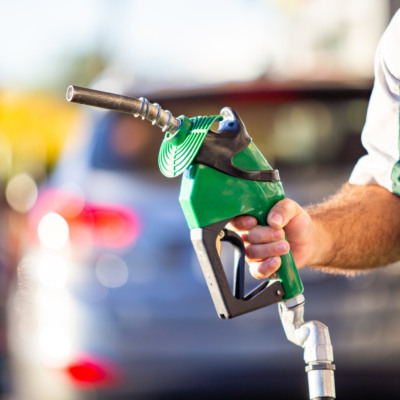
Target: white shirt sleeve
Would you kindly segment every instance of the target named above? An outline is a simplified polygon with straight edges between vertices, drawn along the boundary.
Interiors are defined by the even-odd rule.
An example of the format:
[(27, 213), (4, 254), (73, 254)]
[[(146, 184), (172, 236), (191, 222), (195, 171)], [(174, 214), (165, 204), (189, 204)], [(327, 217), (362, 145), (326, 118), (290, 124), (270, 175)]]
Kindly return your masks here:
[(400, 86), (400, 9), (395, 15), (385, 31), (378, 46), (375, 59), (375, 81), (368, 108), (366, 121), (362, 134), (362, 143), (368, 153), (357, 162), (348, 181), (352, 184), (378, 184), (400, 196), (399, 126)]

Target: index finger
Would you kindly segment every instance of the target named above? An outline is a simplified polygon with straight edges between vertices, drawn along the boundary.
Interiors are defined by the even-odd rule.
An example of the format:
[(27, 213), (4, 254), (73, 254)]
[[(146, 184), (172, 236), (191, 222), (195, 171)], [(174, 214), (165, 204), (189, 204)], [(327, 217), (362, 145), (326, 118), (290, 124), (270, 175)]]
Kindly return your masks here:
[(256, 226), (257, 226), (257, 220), (255, 217), (248, 215), (242, 215), (234, 218), (230, 223), (231, 226), (236, 229), (240, 231), (248, 230)]

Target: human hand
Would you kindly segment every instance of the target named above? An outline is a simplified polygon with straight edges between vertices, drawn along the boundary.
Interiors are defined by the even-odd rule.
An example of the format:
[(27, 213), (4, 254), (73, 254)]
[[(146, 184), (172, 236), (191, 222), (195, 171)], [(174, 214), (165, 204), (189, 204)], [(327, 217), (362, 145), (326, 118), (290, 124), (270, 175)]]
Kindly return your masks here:
[(258, 225), (256, 218), (249, 215), (238, 216), (231, 221), (230, 225), (241, 237), (245, 244), (247, 261), (249, 265), (251, 274), (258, 279), (264, 279), (277, 271), (281, 264), (280, 256), (287, 254), (291, 250), (293, 258), (297, 268), (303, 267), (308, 261), (313, 251), (313, 242), (314, 225), (310, 216), (302, 207), (292, 200), (285, 198), (274, 205), (271, 209), (267, 217), (268, 226), (262, 226)]

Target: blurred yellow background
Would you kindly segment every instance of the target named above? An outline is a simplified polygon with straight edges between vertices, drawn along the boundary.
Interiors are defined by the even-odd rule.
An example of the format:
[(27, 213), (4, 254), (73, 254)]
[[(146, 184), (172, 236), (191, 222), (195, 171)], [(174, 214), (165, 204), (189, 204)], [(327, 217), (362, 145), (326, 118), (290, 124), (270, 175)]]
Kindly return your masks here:
[(19, 89), (15, 90), (10, 88), (0, 91), (0, 160), (0, 181), (5, 182), (17, 172), (27, 171), (37, 179), (41, 179), (46, 176), (46, 172), (52, 168), (57, 160), (68, 136), (72, 134), (78, 121), (77, 109), (67, 105), (63, 98), (59, 98), (53, 93), (39, 92)]

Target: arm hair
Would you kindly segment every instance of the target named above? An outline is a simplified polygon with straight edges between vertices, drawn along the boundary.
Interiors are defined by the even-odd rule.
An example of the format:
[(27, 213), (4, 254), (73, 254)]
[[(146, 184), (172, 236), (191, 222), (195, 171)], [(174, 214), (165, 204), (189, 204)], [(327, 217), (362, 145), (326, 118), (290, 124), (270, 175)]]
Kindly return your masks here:
[(368, 185), (355, 185), (345, 184), (338, 193), (323, 203), (307, 209), (315, 225), (316, 237), (324, 237), (326, 248), (321, 251), (315, 250), (319, 257), (309, 264), (310, 267), (326, 272), (352, 275), (375, 268), (387, 265), (400, 260), (400, 198), (380, 186)]

